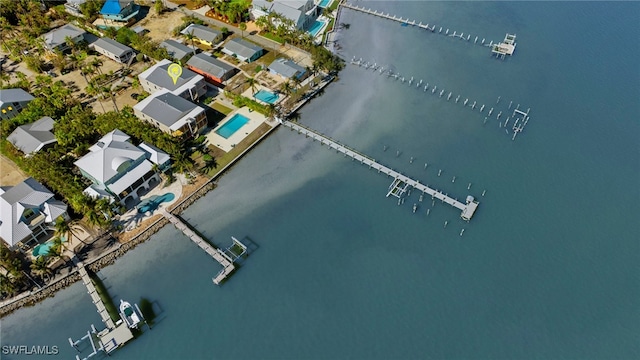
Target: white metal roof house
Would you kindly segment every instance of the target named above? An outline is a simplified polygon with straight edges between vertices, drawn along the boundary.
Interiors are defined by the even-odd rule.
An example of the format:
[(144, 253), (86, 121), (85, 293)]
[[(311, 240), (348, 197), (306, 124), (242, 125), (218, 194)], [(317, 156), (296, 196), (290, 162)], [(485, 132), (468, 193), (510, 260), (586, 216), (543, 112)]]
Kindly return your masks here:
[(39, 151), (48, 146), (55, 144), (57, 141), (55, 136), (53, 133), (53, 128), (55, 121), (49, 117), (43, 117), (35, 122), (17, 127), (6, 139), (16, 148), (22, 152), (27, 156)]
[(143, 149), (132, 144), (128, 135), (117, 129), (103, 137), (94, 145), (90, 148), (90, 152), (74, 163), (80, 170), (83, 176), (90, 180), (93, 184), (83, 191), (91, 197), (107, 198), (127, 206), (129, 201), (137, 201), (141, 193), (148, 191), (151, 187), (160, 182), (160, 177), (154, 169), (154, 162), (149, 159), (165, 159), (166, 154), (161, 155), (148, 153)]
[(222, 52), (228, 55), (235, 57), (241, 61), (250, 62), (254, 61), (262, 56), (265, 50), (259, 46), (242, 39), (231, 39), (223, 46)]
[(183, 68), (181, 74), (174, 85), (173, 79), (169, 76), (167, 71), (172, 62), (166, 59), (164, 59), (159, 62), (137, 76), (143, 89), (151, 95), (157, 91), (166, 89), (175, 95), (194, 101), (204, 95), (207, 90), (206, 83), (203, 76), (195, 73), (187, 68)]
[(167, 50), (169, 56), (173, 59), (177, 61), (183, 61), (187, 56), (195, 53), (194, 49), (183, 44), (173, 39), (169, 39), (162, 42), (159, 46)]
[(0, 89), (0, 120), (5, 120), (10, 119), (16, 116), (26, 107), (28, 103), (35, 99), (32, 95), (20, 88), (16, 88), (14, 89)]
[(52, 52), (57, 51), (61, 51), (63, 52), (69, 49), (69, 47), (66, 42), (67, 37), (71, 38), (74, 43), (77, 43), (84, 40), (84, 36), (86, 33), (84, 30), (70, 24), (66, 24), (62, 26), (42, 35), (44, 41), (44, 45), (46, 49)]
[(135, 56), (135, 51), (131, 48), (112, 39), (104, 37), (97, 40), (90, 45), (95, 51), (117, 62), (122, 63), (127, 63), (131, 58)]
[(143, 100), (134, 106), (134, 112), (137, 117), (148, 122), (157, 127), (164, 132), (176, 136), (181, 136), (185, 134), (189, 136), (193, 136), (207, 127), (207, 121), (205, 109), (181, 97), (177, 96), (166, 90), (161, 90)]
[(274, 75), (278, 75), (286, 79), (290, 79), (295, 78), (301, 80), (308, 75), (305, 68), (288, 59), (282, 58), (278, 58), (271, 63), (268, 67), (269, 71)]
[(314, 22), (321, 11), (316, 5), (313, 0), (274, 0), (270, 1), (266, 0), (253, 0), (251, 13), (255, 19), (273, 12), (279, 14), (292, 21), (296, 28), (301, 29), (308, 29), (310, 25)]
[(221, 32), (208, 27), (203, 25), (195, 24), (190, 24), (184, 29), (180, 33), (183, 35), (191, 34), (196, 40), (205, 45), (212, 46), (222, 41), (223, 37)]
[(54, 198), (54, 194), (33, 178), (27, 178), (21, 183), (15, 186), (0, 187), (0, 237), (11, 249), (19, 245), (32, 246), (38, 242), (38, 237), (45, 235), (58, 217), (68, 218), (66, 204)]

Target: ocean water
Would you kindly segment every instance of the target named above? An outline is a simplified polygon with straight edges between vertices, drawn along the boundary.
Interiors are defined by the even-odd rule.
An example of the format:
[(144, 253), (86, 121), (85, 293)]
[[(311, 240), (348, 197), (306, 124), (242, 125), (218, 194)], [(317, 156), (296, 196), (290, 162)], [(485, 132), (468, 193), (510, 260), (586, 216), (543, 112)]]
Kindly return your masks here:
[[(257, 247), (239, 271), (220, 288), (210, 282), (220, 266), (171, 226), (99, 273), (115, 300), (151, 300), (158, 312), (154, 328), (111, 355), (118, 359), (461, 359), (630, 359), (640, 357), (640, 298), (639, 193), (640, 74), (637, 68), (640, 3), (622, 2), (358, 2), (366, 6), (473, 35), (468, 41), (437, 35), (345, 9), (340, 20), (351, 25), (339, 38), (345, 60), (358, 56), (447, 91), (442, 98), (372, 72), (349, 65), (335, 83), (303, 109), (299, 121), (459, 199), (473, 194), (482, 204), (469, 224), (461, 220), (457, 210), (427, 199), (420, 203), (415, 193), (401, 206), (385, 195), (391, 180), (287, 129), (278, 129), (219, 181), (217, 188), (182, 214), (217, 245), (229, 246), (231, 236), (251, 238)], [(70, 359), (76, 355), (66, 338), (78, 338), (100, 320), (81, 282), (34, 307), (23, 309), (1, 320), (2, 345), (58, 345), (61, 353), (46, 359)], [(505, 121), (509, 101), (531, 109), (531, 121), (514, 142), (498, 125), (495, 112), (502, 110)], [(500, 41), (506, 32), (518, 34), (516, 55), (503, 61), (490, 57), (488, 49), (473, 44), (474, 36)], [(482, 114), (454, 101), (457, 95), (487, 106)], [(493, 117), (482, 124), (489, 107), (496, 107)], [(412, 203), (419, 203), (418, 213), (411, 213)], [(3, 355), (2, 359), (36, 358)]]

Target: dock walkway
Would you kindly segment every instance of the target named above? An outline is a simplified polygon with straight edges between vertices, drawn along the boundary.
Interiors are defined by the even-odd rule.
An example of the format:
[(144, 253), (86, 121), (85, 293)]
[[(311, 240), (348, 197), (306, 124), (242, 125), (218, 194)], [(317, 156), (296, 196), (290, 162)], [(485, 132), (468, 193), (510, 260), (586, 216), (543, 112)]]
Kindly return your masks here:
[(213, 282), (218, 285), (232, 273), (235, 269), (235, 267), (232, 259), (222, 251), (214, 247), (197, 234), (182, 221), (181, 219), (165, 210), (160, 211), (164, 217), (172, 223), (175, 227), (181, 231), (222, 266), (224, 268), (213, 278)]
[[(331, 148), (357, 161), (391, 177), (395, 179), (393, 185), (399, 181), (416, 189), (417, 190), (454, 207), (462, 211), (461, 216), (464, 220), (470, 220), (476, 210), (479, 203), (472, 199), (465, 204), (439, 191), (421, 183), (379, 163), (375, 160), (354, 150), (310, 129), (295, 123), (285, 120), (281, 120), (282, 125), (291, 128), (299, 133), (318, 141), (323, 145), (325, 144)], [(389, 196), (391, 192), (386, 195)]]
[(96, 307), (98, 312), (101, 317), (103, 322), (107, 328), (111, 330), (116, 328), (114, 323), (106, 309), (106, 307), (104, 303), (100, 297), (94, 284), (93, 283), (91, 278), (87, 272), (82, 262), (77, 262), (76, 265), (80, 274), (82, 281), (87, 288), (88, 292), (91, 297), (93, 302)]

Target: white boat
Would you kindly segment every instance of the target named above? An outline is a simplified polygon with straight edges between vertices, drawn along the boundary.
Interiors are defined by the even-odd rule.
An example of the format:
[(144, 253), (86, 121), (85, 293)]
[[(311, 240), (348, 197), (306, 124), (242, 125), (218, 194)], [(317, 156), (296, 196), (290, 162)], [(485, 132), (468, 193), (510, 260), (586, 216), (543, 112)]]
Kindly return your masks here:
[(119, 307), (121, 315), (127, 324), (129, 328), (136, 328), (141, 321), (139, 316), (129, 302), (122, 300)]

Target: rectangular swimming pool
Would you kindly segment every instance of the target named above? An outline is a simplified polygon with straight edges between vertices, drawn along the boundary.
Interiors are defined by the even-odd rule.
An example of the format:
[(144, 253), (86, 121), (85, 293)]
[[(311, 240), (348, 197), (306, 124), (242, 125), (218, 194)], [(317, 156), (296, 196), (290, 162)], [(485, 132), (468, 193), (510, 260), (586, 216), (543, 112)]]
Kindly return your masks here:
[(328, 7), (332, 2), (332, 0), (322, 0), (318, 5), (319, 7), (324, 8)]
[(316, 37), (325, 24), (325, 22), (316, 20), (311, 27), (308, 32), (314, 37)]
[(219, 128), (215, 132), (219, 135), (226, 139), (227, 139), (231, 136), (243, 126), (249, 122), (248, 118), (240, 114), (236, 114)]
[(279, 95), (273, 93), (269, 91), (263, 89), (254, 94), (254, 98), (270, 104), (274, 104), (279, 98)]

